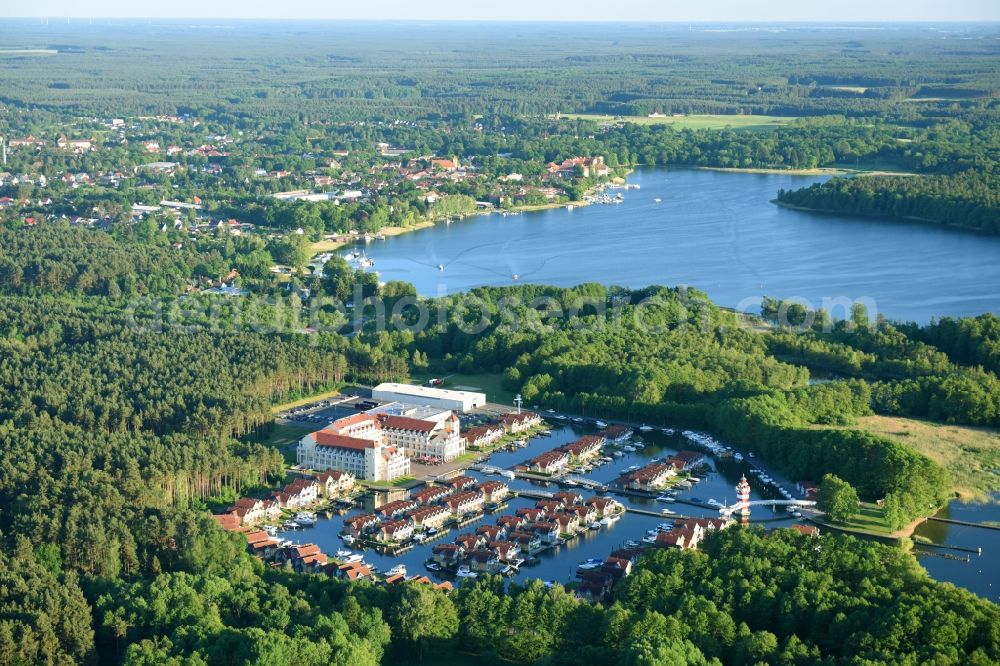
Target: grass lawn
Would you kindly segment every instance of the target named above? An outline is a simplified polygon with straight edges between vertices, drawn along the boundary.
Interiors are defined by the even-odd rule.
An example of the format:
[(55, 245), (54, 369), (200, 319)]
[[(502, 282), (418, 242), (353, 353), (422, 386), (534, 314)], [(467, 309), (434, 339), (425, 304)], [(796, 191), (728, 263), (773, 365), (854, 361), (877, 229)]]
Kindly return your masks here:
[(784, 125), (792, 121), (796, 117), (785, 117), (761, 115), (730, 115), (700, 114), (677, 116), (656, 117), (652, 118), (644, 116), (615, 116), (592, 114), (561, 114), (560, 117), (573, 120), (578, 119), (590, 120), (601, 123), (627, 122), (645, 125), (658, 125), (662, 124), (671, 125), (678, 129), (723, 129), (727, 127), (738, 128), (751, 128), (774, 127)]
[(871, 416), (858, 418), (858, 425), (865, 430), (899, 441), (937, 462), (950, 471), (957, 491), (964, 497), (984, 497), (987, 492), (1000, 489), (1000, 432), (996, 429), (941, 424), (917, 419), (881, 416)]
[(401, 477), (389, 482), (371, 482), (367, 481), (363, 484), (371, 488), (378, 488), (391, 489), (405, 486), (414, 482), (414, 477)]
[(815, 519), (819, 525), (830, 525), (835, 528), (886, 537), (891, 536), (893, 531), (889, 527), (885, 521), (884, 512), (873, 503), (862, 503), (859, 512), (853, 515), (847, 523), (836, 523), (823, 519)]
[(502, 376), (498, 374), (485, 373), (477, 374), (462, 374), (458, 373), (444, 374), (434, 374), (427, 372), (413, 372), (410, 378), (410, 383), (426, 385), (427, 381), (432, 378), (444, 379), (444, 385), (440, 388), (464, 390), (477, 390), (486, 394), (488, 402), (512, 405), (515, 393), (502, 388)]

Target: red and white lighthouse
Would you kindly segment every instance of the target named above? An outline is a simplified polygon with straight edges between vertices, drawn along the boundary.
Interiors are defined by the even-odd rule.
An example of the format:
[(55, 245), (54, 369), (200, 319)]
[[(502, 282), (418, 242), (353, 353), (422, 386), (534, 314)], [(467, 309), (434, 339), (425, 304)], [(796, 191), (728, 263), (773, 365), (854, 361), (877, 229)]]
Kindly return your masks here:
[(744, 474), (736, 487), (737, 495), (737, 503), (735, 509), (742, 516), (750, 516), (750, 486)]

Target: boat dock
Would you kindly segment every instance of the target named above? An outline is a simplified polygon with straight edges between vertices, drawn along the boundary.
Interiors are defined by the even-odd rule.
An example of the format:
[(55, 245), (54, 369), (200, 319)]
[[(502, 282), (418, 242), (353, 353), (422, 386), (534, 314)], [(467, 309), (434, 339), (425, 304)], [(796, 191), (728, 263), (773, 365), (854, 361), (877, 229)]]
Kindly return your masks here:
[(1000, 531), (1000, 525), (994, 525), (969, 521), (965, 521), (947, 518), (942, 518), (933, 516), (929, 516), (928, 520), (936, 521), (951, 524)]

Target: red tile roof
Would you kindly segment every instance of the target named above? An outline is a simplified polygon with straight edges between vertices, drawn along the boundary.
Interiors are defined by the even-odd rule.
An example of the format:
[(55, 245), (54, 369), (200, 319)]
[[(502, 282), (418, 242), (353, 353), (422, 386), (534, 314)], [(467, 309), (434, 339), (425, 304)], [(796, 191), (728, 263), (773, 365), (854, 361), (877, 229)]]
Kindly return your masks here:
[(373, 449), (376, 445), (374, 441), (337, 434), (328, 430), (321, 430), (310, 434), (318, 446), (334, 448), (339, 448), (360, 451), (367, 449)]
[(385, 414), (379, 414), (378, 418), (384, 429), (388, 429), (414, 431), (421, 432), (432, 432), (435, 428), (437, 424), (435, 422), (412, 418)]

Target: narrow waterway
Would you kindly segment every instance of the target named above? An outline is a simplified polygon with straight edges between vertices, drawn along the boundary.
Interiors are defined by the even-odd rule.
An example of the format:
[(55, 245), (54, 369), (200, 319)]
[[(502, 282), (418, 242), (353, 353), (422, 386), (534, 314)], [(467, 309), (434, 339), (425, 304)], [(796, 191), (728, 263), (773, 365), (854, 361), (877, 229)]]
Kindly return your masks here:
[[(424, 565), (436, 543), (451, 543), (457, 535), (474, 532), (479, 525), (494, 524), (501, 515), (512, 514), (519, 508), (534, 506), (535, 500), (514, 497), (501, 512), (485, 515), (463, 527), (442, 532), (436, 539), (414, 547), (396, 556), (383, 555), (373, 549), (361, 549), (345, 546), (340, 536), (346, 518), (373, 510), (386, 502), (407, 496), (405, 491), (368, 495), (365, 507), (321, 518), (314, 527), (279, 532), (279, 536), (297, 542), (318, 544), (329, 556), (346, 547), (363, 554), (365, 561), (384, 572), (400, 563), (406, 565), (408, 575), (423, 574), (442, 581), (441, 574), (428, 571)], [(537, 564), (525, 566), (514, 576), (515, 580), (533, 578), (564, 583), (574, 579), (577, 565), (588, 558), (604, 558), (630, 540), (639, 541), (652, 529), (670, 518), (627, 513), (613, 526), (581, 533), (578, 537), (541, 555)], [(640, 436), (645, 448), (616, 459), (614, 463), (596, 468), (587, 478), (602, 482), (609, 482), (631, 466), (647, 464), (652, 458), (662, 458), (694, 446), (679, 433), (668, 435), (656, 430)], [(680, 498), (704, 501), (712, 499), (732, 504), (735, 500), (734, 487), (750, 464), (705, 457), (711, 471), (706, 478), (692, 489), (681, 492)], [(581, 424), (567, 423), (553, 427), (551, 436), (541, 436), (530, 439), (527, 447), (495, 454), (489, 460), (490, 465), (507, 468), (594, 431), (594, 427)], [(787, 526), (796, 521), (784, 509), (755, 508), (751, 521), (764, 521), (767, 527)], [(504, 480), (512, 489), (558, 491), (557, 485), (518, 479)], [(719, 517), (716, 510), (677, 503), (669, 506), (677, 513), (690, 516)], [(660, 511), (667, 505), (652, 500), (615, 496), (617, 500), (628, 506)], [(774, 488), (767, 488), (752, 478), (752, 499), (770, 499), (778, 496)], [(590, 490), (574, 489), (586, 498), (595, 495)], [(477, 479), (500, 478), (471, 472)]]

